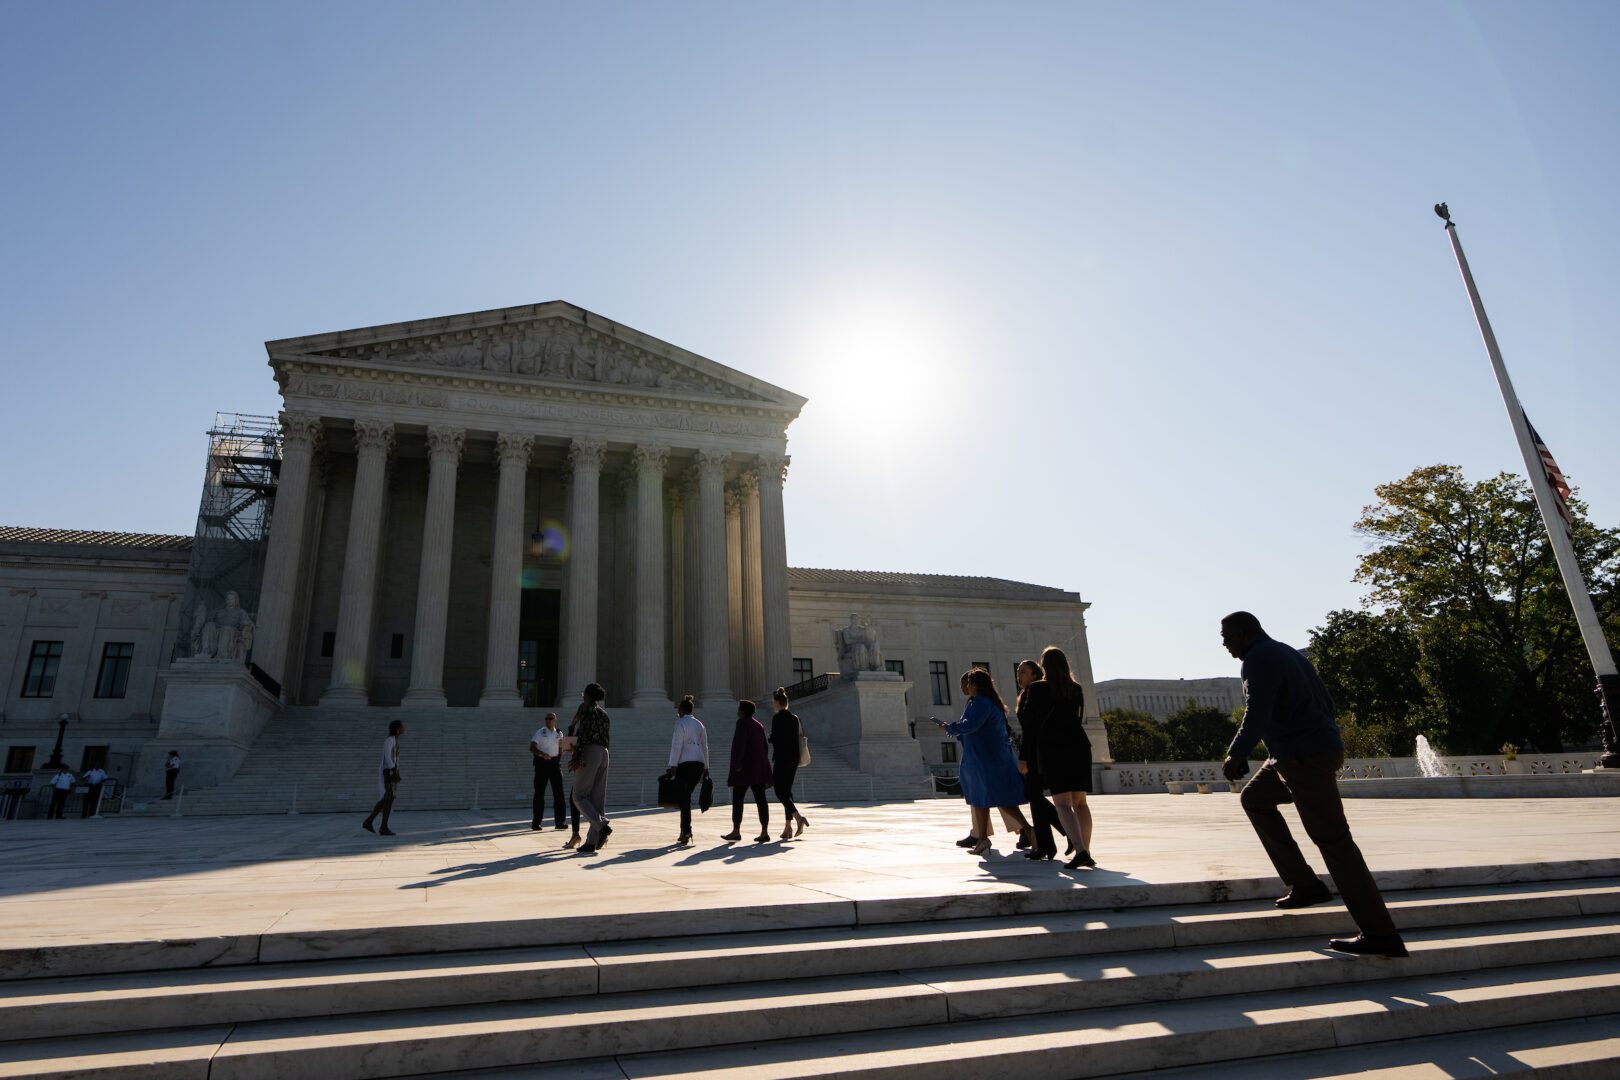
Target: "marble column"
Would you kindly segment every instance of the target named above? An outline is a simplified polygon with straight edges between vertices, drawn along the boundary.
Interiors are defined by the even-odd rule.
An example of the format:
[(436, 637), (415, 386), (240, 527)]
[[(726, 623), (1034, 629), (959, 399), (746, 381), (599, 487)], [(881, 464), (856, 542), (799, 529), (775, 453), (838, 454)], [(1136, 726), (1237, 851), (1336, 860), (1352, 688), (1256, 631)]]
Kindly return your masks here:
[(736, 697), (732, 687), (729, 586), (726, 533), (727, 517), (724, 478), (728, 455), (719, 451), (699, 450), (696, 467), (698, 483), (696, 518), (698, 522), (698, 555), (697, 594), (700, 599), (698, 631), (695, 636), (700, 651), (699, 664), (700, 707), (723, 724)]
[(667, 446), (636, 445), (632, 457), (632, 466), (637, 477), (636, 526), (635, 658), (632, 703), (638, 707), (669, 704), (671, 699), (668, 688), (664, 686), (664, 636), (665, 630), (663, 485), (668, 453)]
[(522, 565), (525, 540), (524, 511), (527, 471), (534, 437), (501, 431), (496, 438), (498, 473), (496, 506), (491, 559), (491, 583), (484, 683), (479, 702), (480, 707), (521, 708), (523, 703), (517, 687), (522, 583)]
[(701, 581), (701, 482), (696, 467), (683, 470), (681, 481), (684, 509), (683, 517), (682, 564), (678, 571), (683, 583), (684, 609), (680, 625), (672, 625), (672, 633), (685, 641), (684, 671), (680, 685), (672, 689), (682, 695), (689, 693), (699, 697), (704, 686), (703, 669), (702, 606), (704, 602)]
[(465, 437), (464, 430), (450, 427), (432, 426), (428, 427), (429, 471), (412, 649), (411, 678), (403, 700), (404, 704), (444, 706), (443, 675), (457, 478)]
[(744, 472), (737, 480), (741, 508), (742, 616), (745, 678), (743, 696), (757, 699), (765, 689), (764, 617), (760, 544), (760, 514), (758, 478), (754, 472)]
[(302, 566), (312, 465), (322, 432), (320, 417), (304, 412), (284, 412), (279, 416), (283, 434), (282, 457), (259, 600), (252, 660), (276, 682), (287, 682), (287, 650), (293, 637), (293, 621)]
[(368, 703), (367, 676), (373, 618), (387, 462), (394, 444), (394, 425), (376, 420), (356, 420), (354, 426), (357, 462), (343, 570), (331, 681), (321, 700), (322, 704), (364, 705)]
[(735, 486), (726, 485), (725, 492), (728, 623), (728, 639), (730, 663), (729, 680), (734, 699), (745, 697), (745, 680), (743, 625), (741, 498)]
[(600, 481), (606, 443), (590, 439), (573, 439), (568, 457), (571, 480), (571, 497), (569, 523), (570, 547), (562, 636), (567, 643), (564, 649), (565, 665), (558, 696), (559, 714), (564, 726), (582, 697), (584, 686), (597, 679), (597, 656), (600, 496)]
[(791, 636), (783, 498), (783, 491), (789, 459), (787, 455), (767, 454), (759, 456), (756, 472), (759, 501), (761, 592), (764, 614), (764, 687), (767, 691), (792, 682)]
[(669, 491), (669, 526), (668, 535), (669, 551), (667, 593), (669, 600), (667, 631), (669, 646), (669, 685), (672, 697), (686, 693), (691, 682), (686, 673), (688, 642), (683, 631), (686, 617), (685, 546), (686, 534), (685, 521), (687, 512), (685, 494), (678, 482)]

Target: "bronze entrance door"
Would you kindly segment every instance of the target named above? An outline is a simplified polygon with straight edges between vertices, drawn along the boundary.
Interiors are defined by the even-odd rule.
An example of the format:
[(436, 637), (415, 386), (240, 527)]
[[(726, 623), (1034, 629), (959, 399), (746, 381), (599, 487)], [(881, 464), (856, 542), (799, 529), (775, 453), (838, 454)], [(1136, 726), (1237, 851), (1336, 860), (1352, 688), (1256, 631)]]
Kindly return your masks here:
[(557, 701), (560, 590), (526, 589), (522, 593), (519, 638), (518, 687), (525, 707), (550, 708)]

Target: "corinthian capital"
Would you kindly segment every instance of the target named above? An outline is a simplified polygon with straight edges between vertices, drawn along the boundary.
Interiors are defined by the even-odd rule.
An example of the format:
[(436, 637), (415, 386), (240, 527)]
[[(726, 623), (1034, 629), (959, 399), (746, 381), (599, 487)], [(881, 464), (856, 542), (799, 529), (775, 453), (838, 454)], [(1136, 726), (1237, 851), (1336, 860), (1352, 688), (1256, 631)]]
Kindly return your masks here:
[(647, 475), (657, 478), (664, 476), (670, 448), (664, 446), (645, 444), (637, 444), (634, 449), (632, 457), (632, 465), (638, 476)]
[(758, 455), (755, 471), (761, 483), (773, 482), (780, 487), (785, 482), (791, 457), (785, 454), (768, 453)]
[(284, 411), (278, 414), (283, 437), (283, 452), (294, 451), (312, 452), (322, 442), (323, 430), (321, 419), (317, 414), (300, 411)]
[(696, 454), (696, 467), (700, 475), (723, 478), (731, 456), (728, 452), (712, 449), (699, 449)]
[(459, 464), (464, 449), (465, 433), (463, 429), (444, 426), (430, 426), (427, 430), (427, 440), (430, 457), (450, 457)]
[(394, 448), (394, 424), (387, 422), (370, 419), (357, 419), (354, 423), (354, 435), (357, 452), (362, 454), (373, 453), (387, 456)]
[(527, 467), (534, 441), (534, 436), (525, 434), (506, 432), (498, 432), (496, 438), (496, 456), (499, 467)]
[(746, 471), (739, 475), (736, 481), (736, 488), (743, 499), (757, 498), (759, 486), (759, 479), (755, 472)]
[(568, 461), (571, 471), (576, 474), (583, 472), (600, 472), (605, 458), (606, 445), (604, 441), (586, 438), (576, 438), (571, 441), (568, 456)]

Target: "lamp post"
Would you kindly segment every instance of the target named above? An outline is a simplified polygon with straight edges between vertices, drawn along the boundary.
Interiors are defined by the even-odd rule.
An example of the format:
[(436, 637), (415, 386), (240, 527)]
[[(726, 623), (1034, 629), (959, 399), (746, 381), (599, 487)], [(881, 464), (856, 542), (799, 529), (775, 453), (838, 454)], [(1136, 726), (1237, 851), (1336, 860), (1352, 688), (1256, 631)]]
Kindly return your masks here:
[(63, 742), (66, 728), (69, 721), (69, 714), (63, 713), (58, 717), (59, 729), (50, 759), (46, 764), (48, 768), (60, 768), (65, 764), (62, 757)]

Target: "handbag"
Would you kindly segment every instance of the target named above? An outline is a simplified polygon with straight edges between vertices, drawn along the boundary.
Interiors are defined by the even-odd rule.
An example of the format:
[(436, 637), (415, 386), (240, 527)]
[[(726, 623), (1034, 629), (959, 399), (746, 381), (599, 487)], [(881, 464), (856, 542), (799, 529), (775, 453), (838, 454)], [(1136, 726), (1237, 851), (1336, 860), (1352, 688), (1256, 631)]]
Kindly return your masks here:
[(811, 756), (808, 741), (805, 735), (801, 721), (799, 725), (798, 767), (803, 767), (808, 766), (811, 762)]
[(713, 806), (714, 785), (711, 777), (706, 775), (701, 782), (699, 805), (700, 812), (705, 812)]
[(678, 809), (685, 805), (685, 801), (682, 797), (681, 785), (675, 776), (661, 774), (658, 779), (658, 805), (663, 808), (670, 809)]

